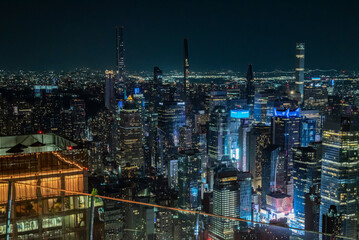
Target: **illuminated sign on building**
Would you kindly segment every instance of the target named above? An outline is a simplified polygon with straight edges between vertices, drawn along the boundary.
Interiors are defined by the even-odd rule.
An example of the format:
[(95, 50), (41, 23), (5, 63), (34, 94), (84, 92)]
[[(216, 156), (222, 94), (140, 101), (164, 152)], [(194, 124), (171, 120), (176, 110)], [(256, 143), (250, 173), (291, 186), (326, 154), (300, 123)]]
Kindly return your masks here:
[(140, 93), (140, 89), (139, 88), (135, 88), (134, 90), (134, 94), (139, 94)]
[(286, 111), (282, 111), (278, 110), (275, 108), (274, 109), (274, 116), (277, 117), (288, 117), (286, 118), (293, 117), (300, 117), (300, 108), (298, 108), (294, 111), (290, 111), (288, 108)]
[(245, 110), (241, 109), (242, 110), (231, 110), (230, 115), (232, 118), (236, 118), (240, 119), (245, 118), (249, 118), (249, 110)]

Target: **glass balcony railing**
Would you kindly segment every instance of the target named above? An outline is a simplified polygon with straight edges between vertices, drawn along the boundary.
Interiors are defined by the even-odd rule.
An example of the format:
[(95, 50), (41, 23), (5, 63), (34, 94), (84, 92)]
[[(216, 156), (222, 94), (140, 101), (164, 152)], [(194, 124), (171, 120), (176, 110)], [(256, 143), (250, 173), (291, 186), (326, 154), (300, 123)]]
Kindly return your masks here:
[(227, 216), (219, 216), (198, 211), (188, 210), (154, 204), (150, 194), (143, 194), (137, 201), (97, 195), (95, 190), (90, 194), (55, 188), (45, 184), (40, 184), (17, 181), (10, 184), (6, 182), (0, 182), (0, 191), (8, 193), (0, 195), (0, 239), (64, 239), (68, 240), (75, 239), (102, 239), (106, 240), (119, 239), (144, 239), (148, 240), (187, 239), (242, 239), (308, 239), (312, 240), (319, 239), (353, 239), (347, 237), (333, 236), (329, 234), (301, 230), (287, 227), (284, 223), (268, 224), (245, 220)]

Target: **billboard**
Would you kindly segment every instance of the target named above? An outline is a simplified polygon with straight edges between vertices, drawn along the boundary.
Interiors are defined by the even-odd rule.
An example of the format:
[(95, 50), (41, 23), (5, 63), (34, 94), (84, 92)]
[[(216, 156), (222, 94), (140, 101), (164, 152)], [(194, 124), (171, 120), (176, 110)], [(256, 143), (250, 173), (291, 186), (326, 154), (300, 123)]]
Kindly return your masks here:
[(238, 110), (231, 110), (230, 113), (230, 117), (235, 118), (241, 119), (245, 118), (249, 118), (249, 110), (240, 109)]

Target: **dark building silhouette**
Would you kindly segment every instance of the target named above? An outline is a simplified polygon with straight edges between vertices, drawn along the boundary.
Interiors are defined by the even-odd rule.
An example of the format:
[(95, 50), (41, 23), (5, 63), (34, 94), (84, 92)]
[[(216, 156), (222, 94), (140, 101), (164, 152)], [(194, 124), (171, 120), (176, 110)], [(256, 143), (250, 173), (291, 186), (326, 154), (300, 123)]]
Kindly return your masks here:
[(124, 28), (123, 26), (119, 27), (117, 25), (116, 30), (116, 65), (118, 73), (117, 84), (119, 88), (123, 91), (125, 89), (123, 89), (125, 82), (125, 52), (124, 43), (123, 32)]
[(247, 73), (246, 78), (246, 95), (247, 103), (250, 108), (253, 108), (254, 106), (254, 96), (255, 92), (254, 77), (252, 68), (252, 64), (249, 64)]

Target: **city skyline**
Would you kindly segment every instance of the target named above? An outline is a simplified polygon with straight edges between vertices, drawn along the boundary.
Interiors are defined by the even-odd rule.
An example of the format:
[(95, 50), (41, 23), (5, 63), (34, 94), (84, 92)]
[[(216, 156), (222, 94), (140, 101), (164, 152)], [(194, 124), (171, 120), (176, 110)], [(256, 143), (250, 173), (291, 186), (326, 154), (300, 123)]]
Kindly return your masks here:
[(4, 1), (0, 11), (2, 20), (0, 24), (4, 36), (0, 41), (0, 51), (4, 57), (0, 61), (0, 68), (11, 70), (21, 69), (28, 70), (65, 70), (83, 67), (98, 69), (111, 69), (116, 67), (114, 30), (116, 26), (124, 26), (127, 66), (129, 71), (151, 70), (154, 66), (158, 66), (166, 72), (173, 69), (181, 69), (182, 56), (181, 45), (183, 38), (188, 38), (191, 55), (191, 71), (223, 70), (221, 69), (245, 72), (247, 64), (253, 64), (256, 70), (265, 71), (278, 69), (291, 70), (295, 68), (294, 47), (297, 42), (303, 42), (307, 45), (306, 58), (306, 67), (310, 69), (320, 69), (357, 70), (359, 44), (358, 43), (359, 33), (355, 32), (353, 24), (359, 20), (354, 11), (356, 3), (336, 6), (326, 1), (289, 3), (274, 1), (263, 3), (259, 1), (247, 3), (235, 2), (228, 2), (224, 5), (211, 1), (205, 4), (198, 2), (167, 3), (156, 1), (151, 3), (140, 1), (130, 2), (121, 2), (109, 1), (101, 3), (90, 1), (86, 4), (78, 2), (66, 4), (66, 2), (50, 4), (44, 1), (39, 1), (35, 4), (18, 1)]

